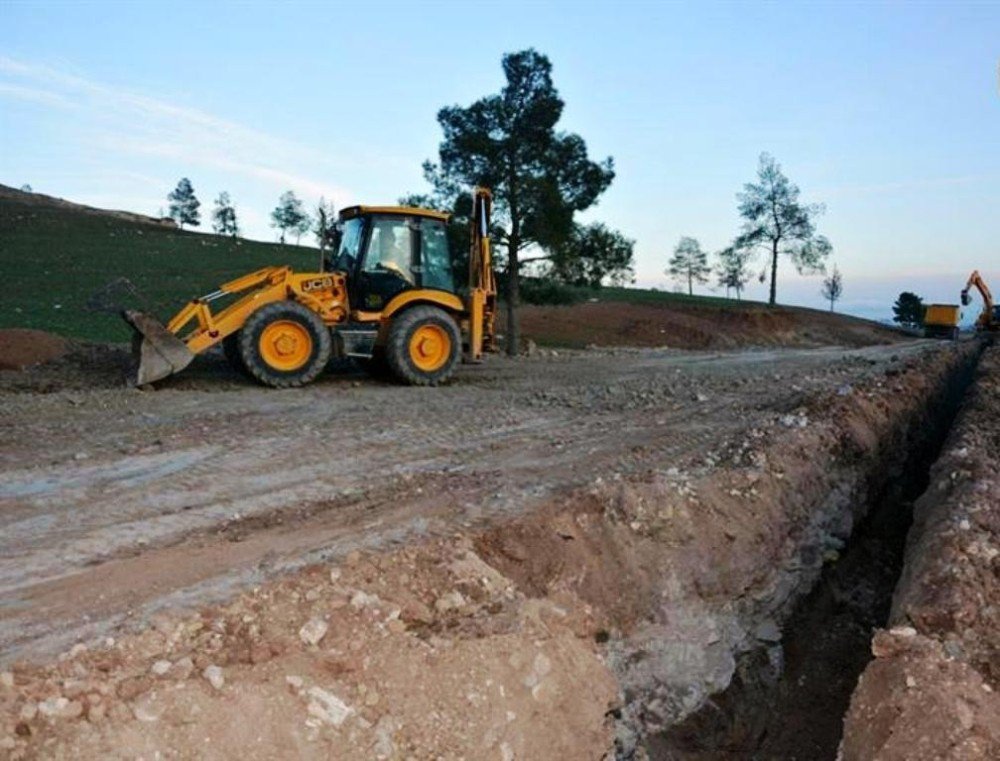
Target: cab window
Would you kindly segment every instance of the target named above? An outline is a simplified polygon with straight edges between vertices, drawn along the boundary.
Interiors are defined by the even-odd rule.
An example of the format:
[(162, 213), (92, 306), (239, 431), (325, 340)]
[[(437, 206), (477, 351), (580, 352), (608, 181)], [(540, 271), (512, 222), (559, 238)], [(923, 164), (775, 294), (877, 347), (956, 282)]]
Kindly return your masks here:
[(363, 234), (363, 222), (361, 218), (354, 218), (345, 222), (342, 227), (339, 248), (333, 259), (333, 269), (353, 273), (359, 256)]
[(412, 233), (409, 222), (405, 219), (382, 218), (374, 220), (363, 271), (367, 273), (390, 273), (413, 285), (417, 285), (413, 265), (413, 248)]
[(455, 281), (451, 257), (449, 251), (445, 223), (439, 220), (423, 219), (421, 226), (421, 244), (422, 283), (423, 287), (445, 290), (451, 292), (455, 292)]

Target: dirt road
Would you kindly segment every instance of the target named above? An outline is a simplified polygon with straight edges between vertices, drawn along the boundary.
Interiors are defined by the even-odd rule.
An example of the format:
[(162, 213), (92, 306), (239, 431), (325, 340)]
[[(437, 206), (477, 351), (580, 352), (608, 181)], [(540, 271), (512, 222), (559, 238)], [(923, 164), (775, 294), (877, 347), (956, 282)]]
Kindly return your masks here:
[(609, 477), (722, 456), (727, 441), (750, 426), (777, 420), (796, 426), (795, 410), (808, 395), (854, 384), (938, 346), (930, 341), (848, 350), (837, 348), (701, 353), (649, 350), (589, 351), (510, 360), (501, 358), (461, 369), (456, 382), (440, 389), (401, 388), (356, 374), (329, 376), (305, 390), (276, 391), (257, 388), (229, 372), (218, 358), (209, 358), (155, 393), (116, 388), (114, 373), (96, 374), (100, 388), (87, 389), (87, 358), (71, 357), (59, 368), (28, 374), (0, 374), (0, 591), (0, 660), (41, 655), (141, 620), (158, 609), (210, 602), (283, 570), (362, 547), (403, 542), (410, 535), (443, 535), (554, 499), (563, 490)]

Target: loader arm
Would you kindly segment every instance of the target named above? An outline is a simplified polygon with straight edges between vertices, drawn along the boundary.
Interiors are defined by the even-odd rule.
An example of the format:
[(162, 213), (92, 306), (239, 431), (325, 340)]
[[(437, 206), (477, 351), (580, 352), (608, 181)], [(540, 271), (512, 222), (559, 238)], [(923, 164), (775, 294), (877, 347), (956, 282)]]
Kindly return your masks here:
[[(286, 290), (286, 281), (291, 272), (290, 267), (269, 267), (248, 274), (223, 284), (214, 292), (192, 300), (165, 325), (168, 331), (181, 339), (192, 353), (198, 354), (217, 343), (240, 328), (250, 313), (264, 304), (285, 298)], [(251, 291), (214, 315), (208, 305), (215, 300), (245, 291)], [(194, 321), (198, 323), (186, 336), (180, 337), (181, 332)]]
[[(267, 304), (292, 298), (316, 313), (329, 325), (343, 321), (348, 313), (346, 283), (343, 273), (294, 273), (287, 265), (261, 269), (222, 284), (216, 291), (189, 301), (164, 327), (152, 315), (127, 310), (123, 315), (135, 331), (134, 352), (138, 361), (130, 380), (133, 385), (145, 385), (183, 370), (198, 355), (238, 331), (255, 311)], [(218, 312), (213, 312), (209, 304), (225, 296), (244, 294)]]

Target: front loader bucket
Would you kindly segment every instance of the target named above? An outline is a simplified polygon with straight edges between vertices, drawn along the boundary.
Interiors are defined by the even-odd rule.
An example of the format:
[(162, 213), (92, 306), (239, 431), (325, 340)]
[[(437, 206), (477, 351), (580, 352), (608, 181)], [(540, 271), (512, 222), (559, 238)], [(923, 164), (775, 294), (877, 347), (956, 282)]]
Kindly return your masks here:
[(169, 331), (153, 316), (140, 311), (124, 310), (123, 316), (133, 329), (133, 357), (135, 364), (127, 379), (130, 385), (139, 386), (151, 383), (181, 371), (189, 365), (195, 356), (182, 341)]

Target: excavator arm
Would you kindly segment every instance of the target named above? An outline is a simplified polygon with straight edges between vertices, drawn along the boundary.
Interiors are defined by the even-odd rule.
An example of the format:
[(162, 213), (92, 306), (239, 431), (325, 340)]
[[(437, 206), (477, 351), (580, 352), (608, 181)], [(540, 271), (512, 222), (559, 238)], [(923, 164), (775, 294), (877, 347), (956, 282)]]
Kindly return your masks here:
[(983, 310), (976, 322), (977, 328), (981, 330), (992, 330), (1000, 328), (1000, 322), (996, 315), (996, 307), (990, 290), (978, 270), (974, 270), (971, 274), (964, 288), (961, 292), (961, 304), (968, 306), (972, 301), (970, 290), (975, 287), (979, 292), (983, 301)]

